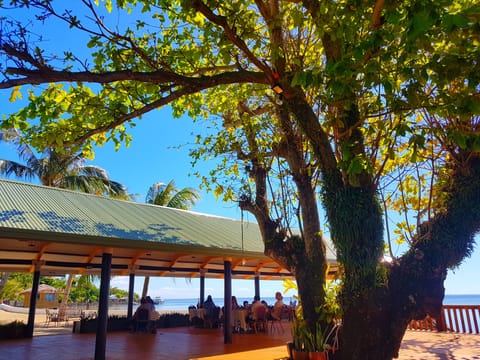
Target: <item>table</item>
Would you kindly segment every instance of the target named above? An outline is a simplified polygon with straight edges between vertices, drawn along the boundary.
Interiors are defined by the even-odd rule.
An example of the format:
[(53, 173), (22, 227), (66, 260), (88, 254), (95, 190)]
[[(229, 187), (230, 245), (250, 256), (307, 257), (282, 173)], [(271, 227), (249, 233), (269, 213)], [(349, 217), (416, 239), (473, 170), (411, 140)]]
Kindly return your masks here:
[(206, 309), (202, 308), (198, 309), (189, 309), (189, 320), (192, 321), (193, 319), (193, 318), (197, 317), (202, 320), (204, 320), (206, 313)]
[(247, 331), (247, 327), (246, 318), (249, 313), (250, 312), (246, 309), (237, 309), (232, 311), (232, 326), (235, 328), (239, 328), (243, 330), (243, 331)]

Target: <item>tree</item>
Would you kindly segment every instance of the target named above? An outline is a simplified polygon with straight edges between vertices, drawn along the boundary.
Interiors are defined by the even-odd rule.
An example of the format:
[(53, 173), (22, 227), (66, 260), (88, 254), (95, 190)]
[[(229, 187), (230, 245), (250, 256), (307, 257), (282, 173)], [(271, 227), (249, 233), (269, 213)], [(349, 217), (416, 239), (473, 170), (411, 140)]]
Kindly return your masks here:
[[(40, 181), (42, 185), (73, 190), (100, 195), (126, 199), (128, 197), (126, 189), (123, 185), (115, 181), (109, 179), (107, 172), (103, 169), (96, 166), (84, 165), (85, 159), (81, 153), (73, 153), (67, 150), (58, 151), (53, 148), (46, 148), (43, 152), (44, 157), (37, 157), (32, 148), (26, 143), (24, 138), (17, 129), (12, 128), (4, 131), (0, 131), (0, 140), (17, 146), (19, 158), (26, 163), (22, 164), (11, 160), (0, 159), (0, 174), (8, 177), (13, 175), (19, 178), (29, 180), (36, 178)], [(66, 313), (66, 309), (74, 276), (73, 274), (69, 274), (65, 291), (64, 298), (59, 311), (61, 315)]]
[(8, 273), (2, 273), (5, 282), (0, 290), (0, 300), (9, 300), (13, 301), (20, 300), (20, 292), (27, 289), (31, 287), (31, 285), (33, 278), (31, 274), (24, 274), (16, 273), (12, 274)]
[[(198, 193), (195, 189), (187, 187), (180, 190), (176, 189), (174, 180), (172, 180), (167, 184), (161, 183), (159, 182), (152, 185), (148, 191), (145, 199), (146, 203), (180, 209), (187, 210), (195, 204), (196, 200), (201, 199)], [(145, 275), (143, 290), (142, 291), (142, 297), (146, 297), (147, 295), (150, 277)]]
[(25, 143), (22, 135), (15, 129), (11, 129), (0, 132), (0, 141), (13, 144), (17, 146), (19, 158), (26, 163), (22, 164), (12, 160), (0, 159), (0, 174), (7, 177), (14, 176), (21, 179), (30, 180), (36, 178), (40, 181), (42, 185), (74, 190), (101, 195), (120, 198), (127, 198), (126, 188), (123, 185), (115, 181), (109, 179), (106, 171), (96, 166), (88, 166), (84, 165), (85, 159), (81, 153), (59, 152), (53, 148), (46, 148), (43, 153), (44, 157), (38, 157), (29, 145)]
[(1, 294), (3, 294), (4, 287), (7, 285), (8, 277), (9, 279), (10, 273), (8, 272), (0, 272), (0, 299), (2, 299), (3, 298)]
[[(126, 123), (168, 103), (176, 116), (184, 113), (216, 123), (220, 132), (197, 140), (203, 145), (192, 153), (195, 162), (211, 156), (223, 157), (218, 170), (203, 176), (206, 186), (225, 198), (237, 200), (241, 208), (254, 214), (260, 227), (266, 253), (295, 274), (305, 319), (312, 332), (322, 315), (315, 310), (325, 305), (324, 286), (326, 265), (319, 198), (342, 270), (343, 282), (340, 299), (344, 319), (336, 359), (388, 359), (396, 356), (407, 324), (412, 319), (439, 312), (443, 295), (443, 282), (448, 268), (457, 266), (471, 253), (480, 222), (479, 86), (478, 7), (474, 1), (417, 0), (398, 3), (297, 0), (213, 1), (130, 1), (106, 2), (106, 7), (115, 17), (86, 0), (83, 2), (91, 16), (56, 9), (50, 1), (24, 1), (16, 4), (41, 11), (40, 20), (60, 19), (88, 37), (89, 55), (56, 50), (53, 57), (33, 40), (24, 25), (18, 31), (5, 20), (0, 48), (6, 65), (0, 89), (12, 89), (11, 99), (22, 97), (22, 85), (32, 85), (28, 106), (2, 121), (6, 128), (21, 126), (37, 147), (86, 144), (86, 151), (109, 140), (128, 143)], [(409, 218), (395, 230), (410, 236), (407, 250), (391, 262), (383, 262), (384, 234), (391, 211), (400, 211)], [(117, 22), (126, 12), (125, 21)]]
[(168, 207), (179, 209), (187, 210), (194, 205), (196, 201), (200, 199), (198, 192), (195, 189), (188, 187), (179, 190), (175, 188), (175, 183), (172, 179), (168, 184), (158, 183), (153, 184), (149, 189), (145, 199), (146, 203)]
[(100, 292), (98, 288), (94, 285), (93, 280), (91, 276), (82, 275), (76, 278), (76, 286), (72, 288), (71, 293), (71, 297), (72, 301), (77, 302), (97, 302), (99, 298), (99, 294)]
[[(14, 301), (21, 299), (20, 292), (30, 288), (33, 280), (33, 275), (25, 273), (11, 273), (9, 277), (0, 291), (0, 300), (9, 300)], [(54, 287), (58, 289), (62, 289), (65, 288), (65, 280), (53, 277), (43, 277), (40, 282), (42, 284), (46, 284)]]
[[(113, 295), (118, 299), (124, 298), (124, 299), (128, 298), (129, 293), (128, 292), (128, 291), (120, 289), (116, 287), (112, 287), (111, 289), (110, 287), (110, 294)], [(137, 299), (138, 299), (138, 294), (134, 294), (134, 298)]]

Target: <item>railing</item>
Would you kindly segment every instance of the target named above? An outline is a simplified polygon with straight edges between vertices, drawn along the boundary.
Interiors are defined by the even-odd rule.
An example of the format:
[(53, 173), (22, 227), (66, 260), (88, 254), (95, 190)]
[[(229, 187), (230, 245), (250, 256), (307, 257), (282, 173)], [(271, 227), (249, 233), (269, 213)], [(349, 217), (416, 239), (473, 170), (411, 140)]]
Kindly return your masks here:
[(442, 319), (435, 319), (429, 316), (422, 320), (412, 320), (407, 328), (410, 330), (439, 331), (443, 331), (459, 333), (480, 334), (480, 305), (444, 305), (442, 308)]

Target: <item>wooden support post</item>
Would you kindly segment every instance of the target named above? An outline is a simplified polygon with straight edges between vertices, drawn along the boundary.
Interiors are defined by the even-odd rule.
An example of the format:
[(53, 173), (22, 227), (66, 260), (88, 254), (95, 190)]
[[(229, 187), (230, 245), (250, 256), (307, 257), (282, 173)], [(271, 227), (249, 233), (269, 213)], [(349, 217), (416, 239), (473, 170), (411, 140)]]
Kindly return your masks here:
[(232, 296), (232, 276), (231, 272), (232, 264), (231, 259), (226, 259), (224, 262), (224, 344), (232, 344), (232, 320)]
[(102, 268), (101, 273), (100, 294), (98, 311), (96, 336), (95, 351), (95, 360), (106, 360), (106, 340), (107, 336), (108, 314), (108, 304), (110, 284), (112, 257), (112, 250), (106, 250), (102, 256)]

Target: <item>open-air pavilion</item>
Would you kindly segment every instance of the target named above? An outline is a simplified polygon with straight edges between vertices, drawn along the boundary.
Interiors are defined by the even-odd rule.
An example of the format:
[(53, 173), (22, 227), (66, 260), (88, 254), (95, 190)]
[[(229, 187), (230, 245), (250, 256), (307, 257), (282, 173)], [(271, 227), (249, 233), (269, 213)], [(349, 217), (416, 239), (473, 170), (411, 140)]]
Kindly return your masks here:
[[(133, 293), (135, 276), (164, 276), (169, 277), (200, 278), (200, 302), (204, 297), (204, 278), (224, 278), (225, 322), (229, 324), (231, 315), (229, 303), (232, 278), (255, 280), (255, 294), (259, 296), (259, 281), (266, 280), (293, 278), (292, 274), (263, 253), (263, 244), (258, 226), (254, 223), (146, 204), (108, 198), (54, 188), (0, 179), (0, 272), (30, 272), (34, 274), (28, 326), (33, 335), (36, 293), (41, 275), (54, 276), (69, 274), (95, 274), (101, 277), (98, 317), (99, 324), (95, 345), (95, 359), (105, 359), (105, 354), (110, 276), (130, 276), (128, 315), (132, 315)], [(336, 271), (334, 252), (329, 248), (327, 256), (331, 273)], [(232, 342), (231, 327), (224, 326), (224, 343)]]

